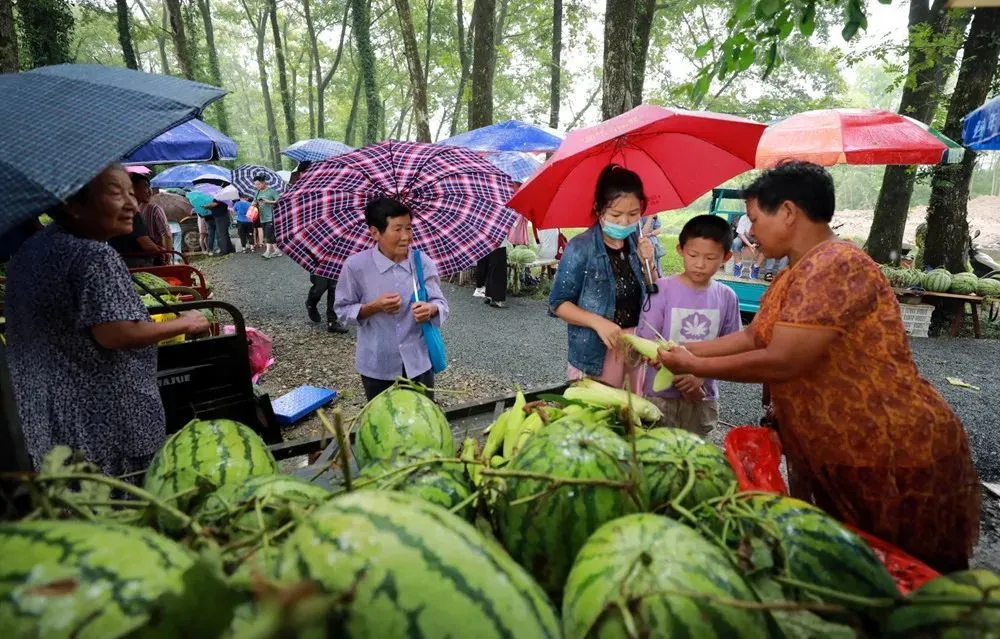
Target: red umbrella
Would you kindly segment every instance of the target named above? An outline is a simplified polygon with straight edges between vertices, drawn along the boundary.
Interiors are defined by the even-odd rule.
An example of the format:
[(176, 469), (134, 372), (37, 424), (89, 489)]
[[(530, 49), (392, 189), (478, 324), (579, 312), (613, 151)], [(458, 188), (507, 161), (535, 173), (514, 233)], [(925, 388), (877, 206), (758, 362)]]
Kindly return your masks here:
[(768, 168), (788, 159), (809, 161), (825, 166), (838, 164), (861, 165), (898, 165), (951, 163), (960, 161), (964, 150), (960, 145), (920, 121), (892, 112), (873, 109), (823, 109), (796, 114), (771, 125), (761, 137), (756, 156), (756, 167)]
[(598, 125), (571, 132), (553, 156), (513, 197), (509, 205), (534, 223), (537, 229), (590, 226), (594, 221), (592, 210), (597, 176), (608, 163), (617, 163), (638, 173), (642, 179), (649, 202), (647, 212), (651, 214), (688, 205), (710, 189), (752, 168), (759, 139), (766, 126), (737, 116), (643, 105)]

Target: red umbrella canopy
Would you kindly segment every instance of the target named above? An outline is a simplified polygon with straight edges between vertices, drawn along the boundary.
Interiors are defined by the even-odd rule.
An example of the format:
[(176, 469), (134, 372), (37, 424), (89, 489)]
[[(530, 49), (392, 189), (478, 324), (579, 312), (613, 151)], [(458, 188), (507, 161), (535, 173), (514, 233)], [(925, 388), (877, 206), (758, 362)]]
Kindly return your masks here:
[(513, 184), (507, 176), (474, 151), (465, 148), (410, 142), (387, 141), (334, 157), (313, 165), (291, 188), (283, 193), (275, 211), (275, 230), (279, 247), (311, 273), (337, 280), (345, 258), (374, 245), (364, 215), (365, 203), (378, 196), (391, 196), (411, 208), (413, 222), (412, 248), (421, 250), (434, 259), (442, 276), (456, 273), (472, 266), (502, 242), (517, 216), (506, 204), (513, 192)]
[(515, 195), (509, 204), (540, 229), (589, 226), (594, 223), (593, 205), (597, 178), (602, 169), (610, 163), (619, 164), (640, 174), (648, 201), (647, 213), (651, 214), (688, 205), (709, 190), (753, 167), (757, 145), (766, 126), (740, 117), (708, 112), (696, 112), (649, 105), (644, 105), (597, 125), (571, 132), (553, 156)]
[(960, 161), (963, 151), (960, 145), (920, 121), (892, 112), (874, 109), (824, 109), (804, 112), (786, 118), (768, 127), (760, 140), (756, 156), (756, 165), (759, 169), (772, 167), (785, 160), (803, 160), (826, 166), (838, 164), (861, 165), (898, 165), (950, 163)]

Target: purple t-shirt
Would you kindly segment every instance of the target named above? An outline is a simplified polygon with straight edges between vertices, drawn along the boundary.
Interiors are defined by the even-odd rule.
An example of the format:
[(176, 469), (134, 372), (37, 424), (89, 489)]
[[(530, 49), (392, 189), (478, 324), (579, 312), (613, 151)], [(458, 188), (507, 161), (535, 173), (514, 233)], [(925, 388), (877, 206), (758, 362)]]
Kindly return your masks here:
[[(740, 331), (742, 327), (737, 296), (731, 288), (714, 280), (705, 289), (694, 289), (683, 283), (678, 276), (658, 280), (659, 293), (649, 296), (650, 306), (640, 316), (637, 334), (654, 340), (657, 332), (667, 339), (679, 343), (706, 341)], [(660, 393), (653, 393), (652, 386), (655, 370), (651, 366), (646, 375), (645, 395), (679, 399), (681, 394), (672, 387)], [(705, 380), (704, 388), (707, 400), (718, 399), (717, 381)]]

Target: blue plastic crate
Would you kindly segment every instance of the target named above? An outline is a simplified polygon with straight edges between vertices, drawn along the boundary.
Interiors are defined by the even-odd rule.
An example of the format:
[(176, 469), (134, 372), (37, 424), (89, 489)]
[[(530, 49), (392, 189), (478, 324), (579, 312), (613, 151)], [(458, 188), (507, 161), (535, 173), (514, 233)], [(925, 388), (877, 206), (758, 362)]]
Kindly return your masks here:
[(306, 385), (298, 387), (275, 400), (272, 401), (272, 407), (277, 423), (284, 425), (293, 424), (319, 408), (333, 401), (337, 396), (337, 392), (333, 390)]

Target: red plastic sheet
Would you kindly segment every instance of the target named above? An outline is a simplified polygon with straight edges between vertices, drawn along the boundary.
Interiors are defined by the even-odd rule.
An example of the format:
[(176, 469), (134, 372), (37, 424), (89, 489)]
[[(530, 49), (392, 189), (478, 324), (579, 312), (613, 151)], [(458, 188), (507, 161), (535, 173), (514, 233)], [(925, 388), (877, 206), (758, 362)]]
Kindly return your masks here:
[[(740, 491), (762, 491), (788, 495), (788, 488), (780, 472), (782, 449), (777, 433), (770, 428), (754, 426), (740, 426), (731, 430), (725, 437), (724, 448), (727, 457), (736, 474)], [(901, 593), (906, 595), (924, 583), (938, 576), (937, 572), (898, 548), (848, 524), (843, 525), (863, 538), (870, 546), (893, 577)]]

